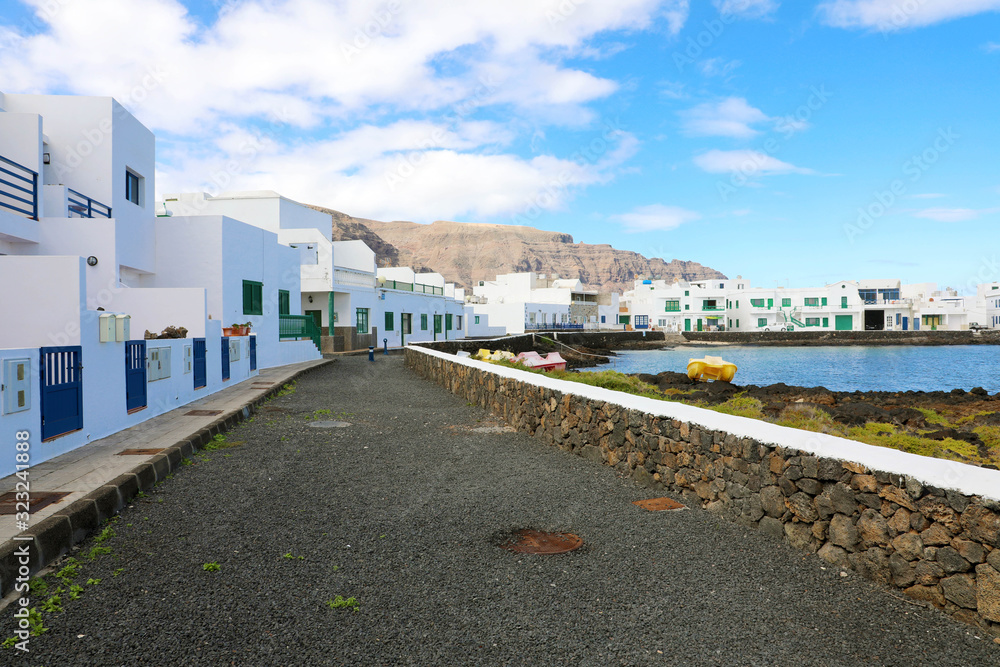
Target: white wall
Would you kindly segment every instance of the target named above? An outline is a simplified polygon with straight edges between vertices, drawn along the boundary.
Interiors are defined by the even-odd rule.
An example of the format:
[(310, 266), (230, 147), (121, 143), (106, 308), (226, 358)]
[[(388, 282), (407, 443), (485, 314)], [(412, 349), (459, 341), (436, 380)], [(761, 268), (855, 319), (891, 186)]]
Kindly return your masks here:
[(0, 256), (0, 309), (4, 322), (0, 329), (0, 348), (18, 348), (60, 345), (75, 345), (80, 343), (81, 306), (85, 301), (85, 263), (80, 257), (34, 256), (15, 256)]
[(109, 291), (112, 297), (104, 307), (106, 311), (122, 313), (130, 315), (131, 339), (142, 339), (145, 330), (158, 334), (169, 326), (187, 328), (189, 338), (206, 337), (207, 297), (206, 290), (202, 288), (128, 288)]
[[(398, 290), (386, 289), (378, 291), (385, 294), (385, 298), (378, 301), (378, 320), (371, 323), (379, 329), (379, 344), (383, 344), (383, 339), (388, 339), (389, 347), (395, 347), (416, 342), (438, 340), (453, 340), (465, 337), (464, 304), (443, 296), (437, 296)], [(405, 336), (405, 341), (402, 340), (401, 329), (402, 313), (410, 313), (412, 317), (411, 333)], [(442, 332), (435, 337), (434, 322), (434, 315), (442, 315)], [(393, 330), (386, 330), (385, 313), (393, 313)], [(421, 315), (427, 315), (427, 330), (421, 329)], [(452, 328), (447, 330), (447, 319), (445, 315), (452, 315)], [(458, 319), (460, 315), (463, 319), (460, 327)]]

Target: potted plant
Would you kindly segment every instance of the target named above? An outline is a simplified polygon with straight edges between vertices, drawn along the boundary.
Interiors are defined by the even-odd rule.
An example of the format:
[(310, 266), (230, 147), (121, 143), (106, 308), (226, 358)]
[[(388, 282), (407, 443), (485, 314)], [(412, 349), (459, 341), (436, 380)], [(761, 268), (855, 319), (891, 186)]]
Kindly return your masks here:
[(228, 327), (223, 327), (223, 336), (248, 336), (253, 323), (249, 322), (243, 323), (235, 323)]

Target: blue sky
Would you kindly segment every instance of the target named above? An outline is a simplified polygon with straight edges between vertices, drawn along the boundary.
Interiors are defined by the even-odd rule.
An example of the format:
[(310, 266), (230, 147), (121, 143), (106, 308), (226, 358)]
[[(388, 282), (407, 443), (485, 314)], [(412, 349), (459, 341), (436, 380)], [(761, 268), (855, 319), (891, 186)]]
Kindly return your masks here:
[(291, 0), (204, 2), (169, 0), (0, 0), (0, 91), (114, 95), (158, 135), (158, 192), (272, 189), (295, 199), (377, 219), (436, 220), (525, 224), (655, 256), (696, 261), (760, 285), (807, 286), (844, 279), (891, 278), (968, 289), (977, 282), (999, 280), (1000, 179), (995, 154), (1000, 142), (1000, 0), (615, 0), (517, 0), (459, 3), (444, 0)]

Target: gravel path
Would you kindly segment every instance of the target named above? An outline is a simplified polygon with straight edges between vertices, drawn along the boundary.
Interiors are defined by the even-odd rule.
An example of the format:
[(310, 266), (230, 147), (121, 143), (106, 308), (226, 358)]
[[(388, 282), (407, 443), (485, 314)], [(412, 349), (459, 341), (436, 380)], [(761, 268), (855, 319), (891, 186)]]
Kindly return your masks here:
[[(64, 601), (64, 612), (44, 615), (48, 633), (30, 640), (31, 656), (0, 650), (0, 663), (60, 665), (769, 665), (1000, 665), (1000, 646), (938, 612), (923, 609), (751, 530), (718, 520), (701, 509), (652, 514), (630, 504), (651, 494), (609, 469), (544, 446), (525, 435), (502, 430), (495, 418), (407, 372), (400, 356), (380, 357), (374, 365), (364, 357), (349, 357), (299, 380), (294, 393), (273, 399), (262, 412), (227, 436), (245, 444), (208, 453), (136, 502), (113, 523), (112, 553), (84, 563), (77, 580), (86, 589), (80, 600)], [(559, 556), (521, 556), (495, 546), (507, 531), (522, 527), (576, 532), (586, 540), (582, 550)], [(358, 611), (327, 606), (338, 595), (359, 601)], [(351, 423), (345, 428), (313, 428), (316, 419)], [(11, 607), (2, 614), (3, 637), (12, 635)], [(209, 561), (220, 564), (217, 573), (202, 570)]]

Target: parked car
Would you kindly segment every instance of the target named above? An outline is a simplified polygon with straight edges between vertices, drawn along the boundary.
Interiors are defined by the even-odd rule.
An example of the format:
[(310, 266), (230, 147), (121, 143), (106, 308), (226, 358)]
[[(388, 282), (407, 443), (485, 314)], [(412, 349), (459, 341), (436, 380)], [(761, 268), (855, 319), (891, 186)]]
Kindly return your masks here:
[(974, 331), (978, 331), (987, 330), (990, 328), (975, 322), (969, 323), (969, 330)]
[(765, 326), (763, 330), (767, 332), (774, 331), (793, 331), (793, 327), (782, 323), (776, 323), (776, 324)]

